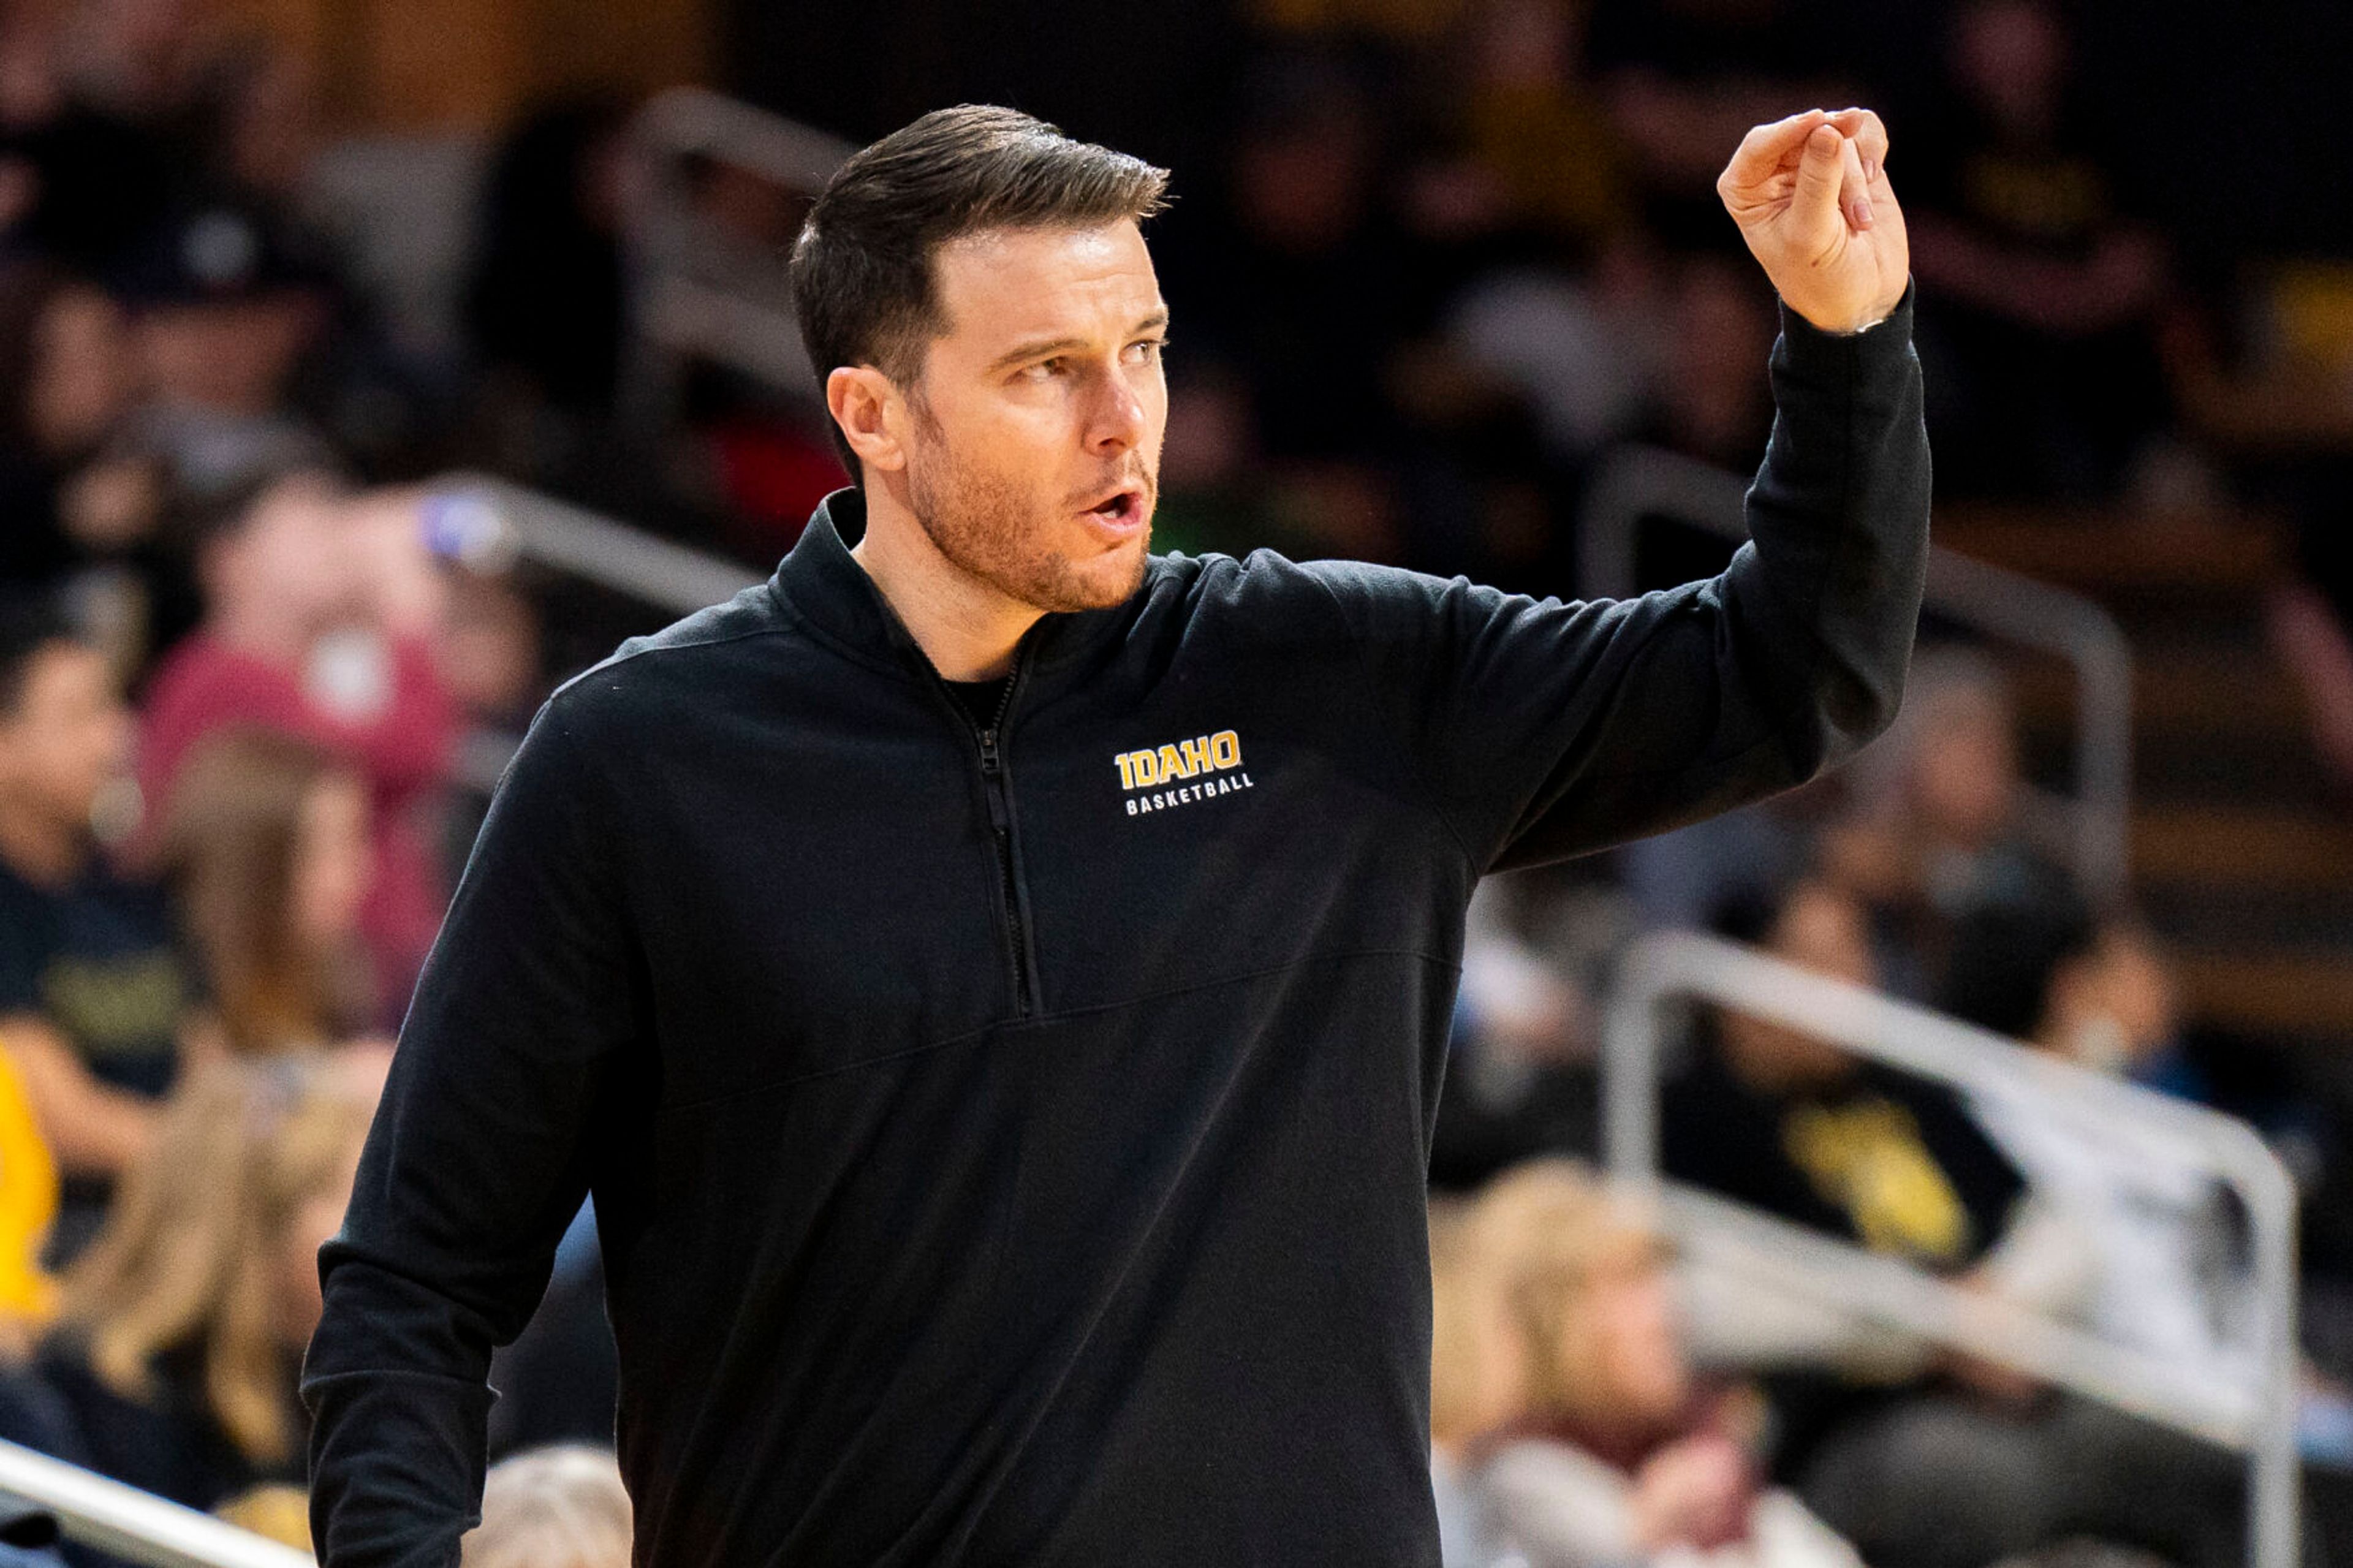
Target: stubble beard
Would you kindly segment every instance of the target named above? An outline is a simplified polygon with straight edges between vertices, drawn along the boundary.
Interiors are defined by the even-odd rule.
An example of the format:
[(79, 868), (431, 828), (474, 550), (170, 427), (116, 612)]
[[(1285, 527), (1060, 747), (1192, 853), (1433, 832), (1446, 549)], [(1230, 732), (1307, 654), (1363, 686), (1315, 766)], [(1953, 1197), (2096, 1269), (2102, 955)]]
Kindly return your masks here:
[[(1035, 497), (1004, 476), (964, 461), (924, 410), (915, 411), (918, 426), (928, 426), (921, 457), (908, 470), (910, 503), (918, 521), (939, 552), (958, 569), (1018, 603), (1049, 613), (1073, 613), (1115, 606), (1134, 594), (1145, 575), (1149, 529), (1114, 580), (1091, 577), (1041, 542), (1053, 520), (1039, 517)], [(1145, 476), (1147, 502), (1156, 485)]]

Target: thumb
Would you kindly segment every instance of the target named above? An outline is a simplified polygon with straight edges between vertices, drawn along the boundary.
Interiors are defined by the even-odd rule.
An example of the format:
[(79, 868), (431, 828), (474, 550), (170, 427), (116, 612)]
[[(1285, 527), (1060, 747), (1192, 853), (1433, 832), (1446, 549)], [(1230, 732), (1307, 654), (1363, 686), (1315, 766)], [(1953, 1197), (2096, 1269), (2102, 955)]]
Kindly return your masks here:
[(1813, 131), (1803, 145), (1790, 215), (1801, 231), (1827, 236), (1844, 224), (1839, 203), (1843, 176), (1842, 152), (1845, 139), (1836, 128), (1826, 123)]

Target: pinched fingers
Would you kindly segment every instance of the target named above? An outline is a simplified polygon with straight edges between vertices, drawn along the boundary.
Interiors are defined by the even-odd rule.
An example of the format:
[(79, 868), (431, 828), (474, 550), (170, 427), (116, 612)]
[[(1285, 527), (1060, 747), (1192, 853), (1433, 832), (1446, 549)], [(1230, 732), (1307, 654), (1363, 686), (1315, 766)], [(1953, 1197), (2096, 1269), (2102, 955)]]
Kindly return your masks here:
[(1808, 137), (1829, 118), (1825, 110), (1815, 109), (1752, 129), (1736, 151), (1718, 181), (1719, 191), (1726, 195), (1757, 186), (1795, 163)]
[(1883, 122), (1874, 111), (1858, 107), (1837, 111), (1828, 116), (1830, 122), (1856, 145), (1863, 175), (1868, 183), (1876, 184), (1882, 174), (1888, 149), (1888, 137)]
[(1850, 137), (1842, 137), (1841, 142), (1841, 206), (1852, 226), (1859, 230), (1872, 228), (1874, 216), (1868, 180), (1865, 175), (1857, 141)]

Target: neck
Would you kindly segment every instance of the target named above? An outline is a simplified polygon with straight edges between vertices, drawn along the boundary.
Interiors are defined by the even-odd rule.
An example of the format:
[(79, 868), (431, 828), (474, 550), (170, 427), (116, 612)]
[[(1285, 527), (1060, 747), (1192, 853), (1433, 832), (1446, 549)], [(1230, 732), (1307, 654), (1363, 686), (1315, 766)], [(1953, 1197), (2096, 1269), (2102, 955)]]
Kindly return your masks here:
[(90, 852), (88, 836), (74, 826), (58, 821), (19, 802), (0, 797), (0, 858), (20, 875), (37, 886), (55, 888), (68, 884), (79, 873)]
[(938, 673), (948, 681), (973, 681), (997, 679), (1009, 672), (1019, 639), (1044, 614), (974, 576), (943, 554), (926, 529), (891, 485), (868, 485), (866, 532), (851, 552)]

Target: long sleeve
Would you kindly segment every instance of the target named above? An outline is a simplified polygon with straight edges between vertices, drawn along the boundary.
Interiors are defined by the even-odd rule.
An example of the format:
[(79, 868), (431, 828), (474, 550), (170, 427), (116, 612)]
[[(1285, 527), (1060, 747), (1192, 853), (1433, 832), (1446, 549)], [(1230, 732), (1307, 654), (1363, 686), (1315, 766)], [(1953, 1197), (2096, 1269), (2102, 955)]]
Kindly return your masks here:
[(1786, 310), (1769, 370), (1778, 410), (1767, 452), (1745, 503), (1750, 538), (1718, 577), (1623, 601), (1546, 601), (1352, 563), (1308, 567), (1332, 593), (1365, 661), (1366, 678), (1440, 815), (1482, 871), (1557, 859), (1683, 825), (1802, 783), (1883, 730), (1898, 705), (1925, 580), (1930, 480), (1919, 365), (1912, 345), (1910, 293), (1891, 318), (1861, 335), (1827, 335)]
[(545, 1289), (555, 1247), (587, 1188), (591, 1133), (623, 1057), (641, 1036), (643, 972), (623, 910), (611, 854), (617, 838), (593, 751), (567, 729), (562, 696), (541, 715), (499, 790), (406, 1021), (342, 1233), (320, 1255), (325, 1309), (306, 1363), (302, 1393), (314, 1415), (311, 1458), (313, 1538), (328, 1568), (443, 1568), (457, 1562), (459, 1535), (475, 1521), (483, 1480), (490, 1352), (519, 1333)]

